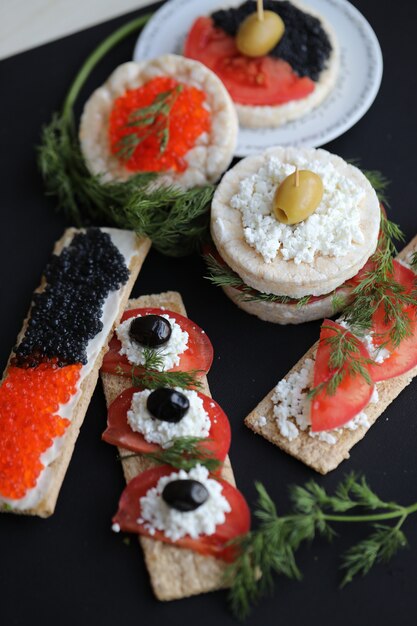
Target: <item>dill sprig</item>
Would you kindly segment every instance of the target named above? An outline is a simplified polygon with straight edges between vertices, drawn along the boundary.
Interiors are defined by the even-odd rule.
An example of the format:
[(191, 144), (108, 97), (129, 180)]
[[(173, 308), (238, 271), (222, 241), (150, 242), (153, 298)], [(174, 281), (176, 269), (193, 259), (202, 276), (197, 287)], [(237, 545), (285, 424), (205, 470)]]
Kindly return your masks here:
[(211, 254), (204, 255), (204, 257), (209, 273), (205, 278), (215, 285), (221, 287), (233, 287), (241, 292), (242, 301), (249, 302), (257, 301), (270, 302), (277, 302), (285, 304), (294, 301), (286, 296), (281, 296), (260, 292), (246, 285), (239, 275), (226, 265), (220, 262)]
[(182, 469), (188, 471), (198, 465), (202, 465), (207, 468), (210, 472), (214, 472), (218, 470), (222, 464), (220, 460), (216, 458), (212, 452), (203, 445), (209, 440), (202, 438), (188, 436), (190, 437), (179, 437), (174, 439), (168, 443), (166, 448), (154, 453), (153, 452), (136, 454), (131, 454), (120, 456), (121, 461), (136, 457), (147, 458), (158, 464), (166, 464), (170, 465), (176, 469)]
[[(240, 619), (247, 617), (253, 604), (257, 603), (262, 596), (272, 591), (275, 575), (283, 575), (300, 581), (301, 575), (294, 555), (303, 542), (311, 542), (318, 534), (331, 541), (336, 534), (333, 523), (362, 523), (371, 526), (372, 532), (364, 539), (352, 547), (343, 555), (341, 567), (344, 572), (342, 587), (359, 574), (365, 575), (375, 564), (385, 562), (392, 558), (399, 549), (408, 545), (401, 528), (408, 516), (417, 512), (417, 503), (407, 506), (383, 501), (368, 485), (365, 479), (350, 473), (338, 486), (332, 496), (315, 481), (311, 480), (303, 486), (294, 486), (289, 489), (293, 507), (288, 515), (280, 516), (274, 504), (262, 484), (256, 483), (258, 495), (258, 504), (255, 515), (259, 523), (257, 528), (233, 542), (239, 550), (236, 560), (226, 568), (225, 583), (230, 585), (229, 600), (232, 611)], [(381, 524), (390, 520), (396, 520), (395, 525)], [(346, 513), (354, 509), (354, 513)]]
[(389, 203), (388, 198), (386, 192), (388, 185), (389, 187), (390, 182), (380, 171), (374, 170), (362, 170), (362, 172), (366, 177), (375, 191), (377, 195), (380, 202), (389, 208)]
[[(56, 197), (58, 210), (62, 210), (78, 227), (91, 222), (113, 225), (133, 230), (150, 238), (159, 251), (170, 256), (182, 256), (197, 249), (207, 235), (210, 203), (214, 189), (213, 185), (184, 190), (174, 186), (158, 187), (152, 184), (156, 177), (153, 173), (138, 174), (123, 182), (104, 182), (103, 176), (91, 175), (86, 166), (81, 152), (76, 130), (73, 107), (81, 89), (91, 72), (108, 51), (129, 35), (142, 27), (152, 15), (148, 14), (129, 22), (114, 32), (99, 45), (87, 59), (72, 83), (60, 113), (55, 113), (50, 123), (42, 129), (41, 143), (38, 149), (38, 162), (47, 194)], [(167, 140), (167, 135), (163, 133), (162, 143)]]
[(132, 368), (132, 385), (136, 387), (143, 387), (147, 389), (156, 389), (160, 387), (172, 387), (200, 389), (203, 387), (201, 380), (197, 377), (202, 373), (198, 370), (184, 371), (176, 371), (172, 372), (168, 371), (161, 371)]
[(416, 293), (406, 293), (405, 287), (396, 281), (393, 275), (393, 256), (397, 252), (394, 240), (402, 241), (404, 237), (399, 227), (381, 214), (381, 232), (378, 247), (371, 259), (371, 269), (366, 272), (362, 280), (353, 290), (351, 295), (352, 299), (344, 311), (343, 318), (354, 333), (360, 335), (371, 329), (373, 317), (377, 310), (382, 306), (384, 311), (384, 321), (389, 327), (383, 338), (383, 343), (390, 343), (395, 347), (399, 345), (401, 341), (412, 334), (412, 321), (407, 310), (408, 305), (417, 306)]
[[(124, 128), (129, 131), (115, 144), (118, 148), (117, 154), (122, 159), (128, 161), (132, 156), (138, 146), (149, 137), (153, 135), (159, 140), (159, 150), (161, 154), (165, 152), (169, 139), (169, 115), (179, 95), (183, 89), (183, 85), (176, 85), (173, 89), (168, 91), (157, 94), (152, 104), (147, 106), (136, 109), (129, 114), (127, 123)], [(141, 132), (145, 128), (145, 132)]]
[(360, 339), (354, 335), (345, 328), (340, 328), (323, 324), (322, 328), (327, 329), (332, 331), (332, 335), (323, 340), (324, 345), (328, 346), (330, 350), (329, 367), (331, 374), (329, 378), (311, 389), (307, 395), (311, 398), (315, 396), (324, 389), (327, 395), (334, 395), (338, 387), (347, 376), (353, 377), (360, 376), (371, 386), (372, 382), (367, 366), (373, 364), (373, 360), (363, 356), (361, 352), (362, 343)]

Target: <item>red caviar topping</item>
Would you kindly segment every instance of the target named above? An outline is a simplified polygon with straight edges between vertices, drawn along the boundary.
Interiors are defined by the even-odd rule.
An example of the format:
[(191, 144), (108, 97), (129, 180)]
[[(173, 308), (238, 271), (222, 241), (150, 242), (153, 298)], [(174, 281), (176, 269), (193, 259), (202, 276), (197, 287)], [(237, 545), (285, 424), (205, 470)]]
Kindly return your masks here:
[(76, 390), (76, 384), (80, 374), (81, 364), (58, 368), (52, 364), (44, 363), (35, 368), (24, 369), (11, 366), (8, 370), (7, 376), (0, 387), (0, 495), (7, 498), (16, 499), (22, 498), (30, 488), (35, 487), (39, 475), (44, 468), (40, 456), (52, 445), (54, 438), (62, 436), (69, 424), (68, 420), (58, 415), (59, 405), (67, 403)]
[(187, 163), (183, 157), (194, 146), (197, 139), (201, 134), (210, 130), (211, 122), (211, 115), (204, 105), (206, 98), (205, 93), (198, 88), (182, 84), (169, 77), (156, 77), (137, 89), (127, 91), (124, 95), (115, 100), (109, 121), (109, 137), (111, 153), (118, 157), (127, 169), (136, 172), (141, 171), (156, 172), (170, 170), (181, 172), (187, 168)]

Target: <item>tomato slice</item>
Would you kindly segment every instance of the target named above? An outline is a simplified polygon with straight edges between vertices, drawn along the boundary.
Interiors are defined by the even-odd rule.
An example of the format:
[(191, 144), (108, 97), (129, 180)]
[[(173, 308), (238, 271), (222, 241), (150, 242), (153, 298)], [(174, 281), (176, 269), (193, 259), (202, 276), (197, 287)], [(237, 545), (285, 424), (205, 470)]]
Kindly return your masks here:
[[(138, 315), (146, 315), (151, 314), (160, 315), (167, 314), (172, 318), (181, 326), (182, 330), (187, 332), (189, 336), (187, 349), (180, 357), (180, 363), (168, 371), (188, 371), (197, 370), (200, 376), (208, 372), (212, 364), (213, 358), (213, 348), (211, 343), (204, 331), (193, 322), (187, 318), (175, 312), (163, 309), (155, 308), (139, 308), (125, 311), (121, 319), (121, 322)], [(134, 373), (140, 373), (144, 369), (139, 366), (135, 366), (130, 363), (125, 355), (120, 355), (121, 343), (115, 334), (109, 344), (109, 350), (104, 357), (101, 371), (109, 373), (130, 376)]]
[[(132, 387), (122, 392), (110, 405), (108, 412), (107, 428), (102, 435), (102, 439), (109, 443), (140, 453), (155, 452), (161, 449), (158, 444), (148, 442), (141, 433), (132, 430), (127, 420), (127, 412), (130, 408), (133, 394), (143, 389)], [(229, 421), (226, 415), (219, 405), (210, 397), (198, 392), (198, 396), (202, 399), (204, 409), (210, 417), (211, 425), (207, 441), (200, 446), (210, 452), (218, 459), (223, 462), (230, 448), (231, 436), (231, 430)]]
[(234, 37), (230, 36), (221, 29), (214, 26), (213, 20), (209, 17), (199, 17), (193, 24), (184, 45), (184, 56), (200, 61), (217, 74), (224, 84), (235, 102), (248, 105), (279, 105), (290, 101), (304, 98), (314, 90), (315, 86), (313, 81), (307, 77), (300, 78), (286, 61), (268, 56), (253, 58), (240, 54), (236, 46)]
[(196, 539), (186, 536), (174, 542), (167, 537), (162, 531), (156, 531), (154, 535), (150, 534), (145, 525), (138, 522), (140, 515), (140, 505), (139, 501), (151, 488), (155, 487), (161, 477), (169, 475), (174, 471), (172, 467), (166, 465), (153, 468), (140, 474), (130, 481), (124, 490), (119, 501), (118, 510), (112, 521), (120, 526), (121, 530), (128, 532), (137, 533), (180, 547), (190, 549), (204, 555), (210, 555), (230, 562), (235, 558), (236, 549), (225, 544), (236, 537), (248, 532), (250, 527), (250, 512), (247, 504), (243, 496), (237, 489), (221, 478), (210, 476), (222, 484), (223, 489), (222, 493), (231, 506), (231, 512), (226, 515), (225, 522), (217, 527), (213, 535), (203, 535)]
[[(373, 316), (372, 330), (374, 334), (373, 341), (376, 346), (383, 346), (391, 352), (391, 355), (381, 363), (374, 363), (371, 367), (370, 372), (374, 381), (377, 382), (390, 379), (405, 373), (417, 365), (417, 313), (415, 308), (411, 306), (406, 306), (405, 311), (411, 321), (412, 335), (403, 340), (398, 346), (394, 347), (391, 342), (387, 341), (387, 337), (393, 325), (392, 321), (386, 324), (384, 306), (381, 304)], [(393, 263), (393, 278), (404, 287), (406, 294), (412, 293), (416, 286), (416, 276), (414, 272), (400, 263), (394, 260)]]
[[(353, 376), (347, 372), (341, 383), (333, 395), (327, 394), (325, 389), (319, 391), (313, 399), (311, 405), (311, 428), (313, 432), (335, 429), (347, 423), (365, 408), (369, 402), (373, 392), (374, 384), (369, 385), (360, 375)], [(333, 372), (329, 369), (330, 347), (325, 341), (335, 335), (336, 331), (341, 331), (348, 334), (350, 338), (355, 338), (354, 335), (335, 322), (325, 319), (321, 329), (314, 370), (314, 387), (329, 380)], [(357, 339), (359, 350), (362, 356), (369, 359), (369, 353), (361, 342)]]

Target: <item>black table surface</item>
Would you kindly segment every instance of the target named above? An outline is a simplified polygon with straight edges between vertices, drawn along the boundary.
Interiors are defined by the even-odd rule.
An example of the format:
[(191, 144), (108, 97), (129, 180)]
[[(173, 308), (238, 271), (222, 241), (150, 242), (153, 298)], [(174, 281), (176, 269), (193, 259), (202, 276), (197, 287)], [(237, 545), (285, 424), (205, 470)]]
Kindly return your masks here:
[[(107, 417), (101, 385), (97, 386), (60, 493), (55, 514), (48, 519), (0, 515), (0, 623), (7, 625), (51, 624), (168, 624), (175, 626), (198, 619), (199, 624), (235, 624), (226, 607), (226, 592), (217, 592), (170, 603), (157, 603), (152, 593), (141, 551), (134, 539), (129, 543), (110, 531), (110, 521), (125, 481), (114, 449), (99, 440)], [(263, 322), (237, 309), (221, 292), (204, 280), (205, 266), (197, 256), (172, 261), (151, 250), (133, 292), (133, 296), (177, 289), (182, 295), (190, 317), (206, 330), (214, 345), (215, 357), (209, 380), (212, 394), (230, 417), (233, 432), (231, 458), (238, 484), (252, 506), (255, 502), (254, 480), (262, 480), (282, 512), (288, 505), (288, 485), (314, 478), (331, 490), (347, 471), (364, 472), (372, 486), (385, 498), (407, 503), (417, 501), (416, 420), (417, 383), (412, 383), (388, 408), (361, 443), (353, 449), (351, 458), (325, 478), (319, 476), (244, 427), (243, 418), (286, 373), (318, 337), (320, 321), (287, 328)], [(60, 106), (70, 82), (86, 55), (106, 36), (129, 17), (125, 16), (0, 62), (1, 199), (2, 217), (0, 232), (1, 303), (0, 366), (4, 366), (53, 245), (68, 224), (63, 216), (54, 212), (54, 200), (45, 197), (35, 161), (35, 146), (39, 140), (40, 128)], [(417, 5), (411, 1), (396, 3), (385, 0), (355, 0), (355, 4), (368, 19), (378, 36), (384, 56), (384, 75), (381, 89), (371, 109), (352, 129), (325, 147), (346, 158), (359, 157), (364, 168), (380, 170), (390, 181), (391, 218), (400, 223), (409, 241), (417, 231), (416, 196), (417, 74), (415, 70)], [(274, 596), (265, 600), (252, 612), (247, 624), (311, 624), (336, 623), (340, 625), (415, 624), (416, 595), (417, 521), (410, 518), (405, 527), (411, 545), (387, 565), (375, 567), (370, 574), (340, 591), (339, 556), (349, 545), (363, 537), (366, 529), (344, 525), (331, 545), (319, 539), (299, 551), (299, 564), (304, 574), (302, 583), (278, 579)], [(102, 83), (116, 65), (131, 58), (134, 36), (112, 51), (93, 73), (81, 100)]]

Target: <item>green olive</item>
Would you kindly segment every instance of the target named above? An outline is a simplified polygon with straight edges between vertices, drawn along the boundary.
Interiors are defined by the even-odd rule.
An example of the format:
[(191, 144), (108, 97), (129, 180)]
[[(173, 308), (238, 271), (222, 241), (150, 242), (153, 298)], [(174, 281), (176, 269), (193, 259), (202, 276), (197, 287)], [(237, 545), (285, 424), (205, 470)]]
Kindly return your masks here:
[(273, 201), (273, 211), (276, 218), (279, 222), (290, 225), (298, 223), (308, 218), (316, 210), (322, 199), (323, 193), (323, 184), (321, 178), (315, 173), (309, 170), (296, 171), (283, 180), (276, 190)]
[(277, 44), (283, 36), (285, 28), (283, 20), (273, 11), (264, 11), (263, 16), (263, 20), (259, 20), (258, 13), (254, 13), (250, 15), (241, 23), (236, 36), (236, 45), (239, 51), (243, 54), (252, 57), (258, 57), (268, 54)]

